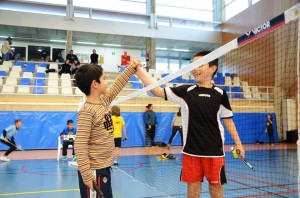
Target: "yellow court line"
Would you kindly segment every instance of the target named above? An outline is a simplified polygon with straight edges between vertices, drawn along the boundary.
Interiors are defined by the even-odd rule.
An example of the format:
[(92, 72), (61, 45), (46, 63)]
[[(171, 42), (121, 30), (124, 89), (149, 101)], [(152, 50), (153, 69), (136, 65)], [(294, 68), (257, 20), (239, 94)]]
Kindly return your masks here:
[(41, 191), (25, 192), (18, 192), (14, 193), (0, 194), (0, 198), (2, 196), (10, 196), (19, 195), (34, 194), (50, 193), (64, 192), (75, 191), (79, 191), (78, 187), (77, 189), (73, 189), (57, 190), (49, 190)]

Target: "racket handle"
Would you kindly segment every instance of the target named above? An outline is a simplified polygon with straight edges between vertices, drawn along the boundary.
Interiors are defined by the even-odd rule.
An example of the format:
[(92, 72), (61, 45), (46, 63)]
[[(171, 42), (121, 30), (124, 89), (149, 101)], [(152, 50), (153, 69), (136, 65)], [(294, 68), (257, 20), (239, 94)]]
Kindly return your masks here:
[(104, 198), (104, 196), (102, 192), (98, 187), (94, 181), (93, 183), (93, 187), (94, 189), (97, 193), (98, 196), (99, 194), (101, 198)]
[(243, 158), (239, 158), (252, 170), (255, 171), (255, 170), (252, 165)]

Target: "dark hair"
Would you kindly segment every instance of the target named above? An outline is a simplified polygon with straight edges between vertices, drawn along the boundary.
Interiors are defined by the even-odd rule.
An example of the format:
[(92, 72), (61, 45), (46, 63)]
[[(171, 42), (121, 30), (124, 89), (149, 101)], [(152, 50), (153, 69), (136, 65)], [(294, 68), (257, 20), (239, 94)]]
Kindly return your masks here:
[[(212, 76), (213, 76), (217, 73), (218, 69), (218, 59), (214, 59), (213, 61), (209, 62), (209, 67), (211, 67), (215, 65), (217, 68), (215, 72), (214, 72)], [(194, 56), (194, 57), (201, 56), (202, 57), (212, 52), (210, 51), (201, 51), (197, 52)]]
[(148, 109), (153, 105), (151, 104), (149, 104), (145, 107)]
[(270, 118), (272, 121), (273, 117), (269, 112), (268, 115), (270, 115)]
[(180, 107), (177, 113), (177, 116), (181, 117), (181, 107)]
[(67, 125), (75, 123), (72, 121), (74, 120), (68, 120), (67, 123)]
[(111, 109), (113, 117), (114, 116), (120, 116), (120, 108), (116, 105), (114, 105)]
[(14, 122), (15, 124), (19, 122), (23, 122), (22, 121), (21, 119), (16, 119)]
[(100, 83), (100, 78), (103, 74), (103, 70), (101, 66), (98, 66), (90, 64), (85, 64), (78, 68), (77, 73), (76, 71), (75, 77), (76, 83), (78, 87), (86, 96), (90, 95), (90, 90), (91, 84), (94, 80), (99, 83)]

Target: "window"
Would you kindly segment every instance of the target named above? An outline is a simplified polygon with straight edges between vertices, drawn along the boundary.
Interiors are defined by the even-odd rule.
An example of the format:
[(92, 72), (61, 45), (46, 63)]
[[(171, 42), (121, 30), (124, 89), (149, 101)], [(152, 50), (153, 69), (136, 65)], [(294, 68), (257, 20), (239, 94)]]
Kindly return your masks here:
[(158, 72), (160, 70), (165, 72), (163, 73), (167, 73), (168, 71), (168, 59), (166, 58), (157, 58), (156, 61), (156, 71)]
[(156, 0), (156, 14), (160, 16), (162, 16), (187, 19), (205, 21), (213, 21), (213, 9), (212, 0), (184, 0), (186, 1), (178, 0)]
[(248, 2), (250, 1), (246, 0), (225, 0), (225, 20), (227, 20), (232, 17), (236, 15), (242, 11), (248, 8)]
[(252, 5), (253, 5), (261, 0), (252, 0)]
[(44, 46), (34, 46), (28, 45), (28, 60), (31, 61), (47, 61), (45, 60), (50, 59), (50, 47)]
[(170, 74), (171, 72), (175, 72), (179, 70), (179, 60), (177, 59), (170, 59), (169, 62), (169, 70)]
[[(15, 55), (17, 55), (16, 59), (23, 60), (27, 59), (25, 58), (26, 54), (26, 47), (11, 46), (11, 48), (13, 51)], [(11, 56), (10, 58), (12, 61), (15, 57), (13, 56)]]
[(104, 0), (100, 1), (90, 0), (73, 0), (73, 2), (74, 6), (86, 8), (104, 10), (121, 12), (130, 13), (142, 14), (146, 14), (146, 0)]
[(67, 5), (67, 0), (22, 0), (26, 2), (31, 2), (35, 3), (34, 2), (43, 4), (47, 4), (62, 5)]
[(180, 68), (183, 68), (189, 65), (191, 62), (190, 60), (181, 60), (181, 63)]

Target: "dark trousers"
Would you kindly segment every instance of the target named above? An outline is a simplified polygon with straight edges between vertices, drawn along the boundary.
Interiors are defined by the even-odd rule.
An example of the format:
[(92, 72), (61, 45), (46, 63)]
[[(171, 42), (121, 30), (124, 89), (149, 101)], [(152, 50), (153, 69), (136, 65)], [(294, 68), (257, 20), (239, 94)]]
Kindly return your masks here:
[[(106, 168), (94, 170), (96, 171), (96, 183), (98, 187), (99, 187), (103, 194), (104, 198), (113, 198), (112, 192), (111, 181), (111, 168), (109, 167)], [(78, 171), (79, 185), (81, 198), (90, 198), (90, 189), (84, 184), (80, 171)]]
[(151, 129), (148, 128), (148, 125), (146, 125), (146, 133), (145, 146), (148, 146), (149, 141), (150, 141), (152, 146), (156, 145), (155, 144), (155, 140), (154, 142), (155, 136), (155, 130), (156, 126), (155, 125), (151, 125)]
[(4, 155), (7, 156), (12, 152), (16, 150), (18, 148), (16, 147), (14, 142), (9, 142), (11, 141), (6, 142), (2, 139), (1, 138), (0, 142), (8, 146), (9, 148), (5, 153)]
[(274, 134), (273, 130), (268, 130), (267, 134), (268, 133), (269, 141), (270, 145), (272, 143), (273, 145), (275, 141), (274, 140)]
[(169, 139), (168, 145), (169, 144), (171, 144), (173, 139), (175, 136), (177, 132), (178, 131), (179, 131), (181, 138), (181, 145), (183, 145), (183, 134), (182, 127), (180, 126), (173, 126), (172, 129), (172, 133)]
[(69, 145), (72, 145), (73, 149), (72, 147), (73, 152), (72, 150), (72, 155), (75, 155), (74, 146), (74, 141), (64, 141), (63, 146), (62, 155), (65, 156), (67, 155), (67, 150)]

